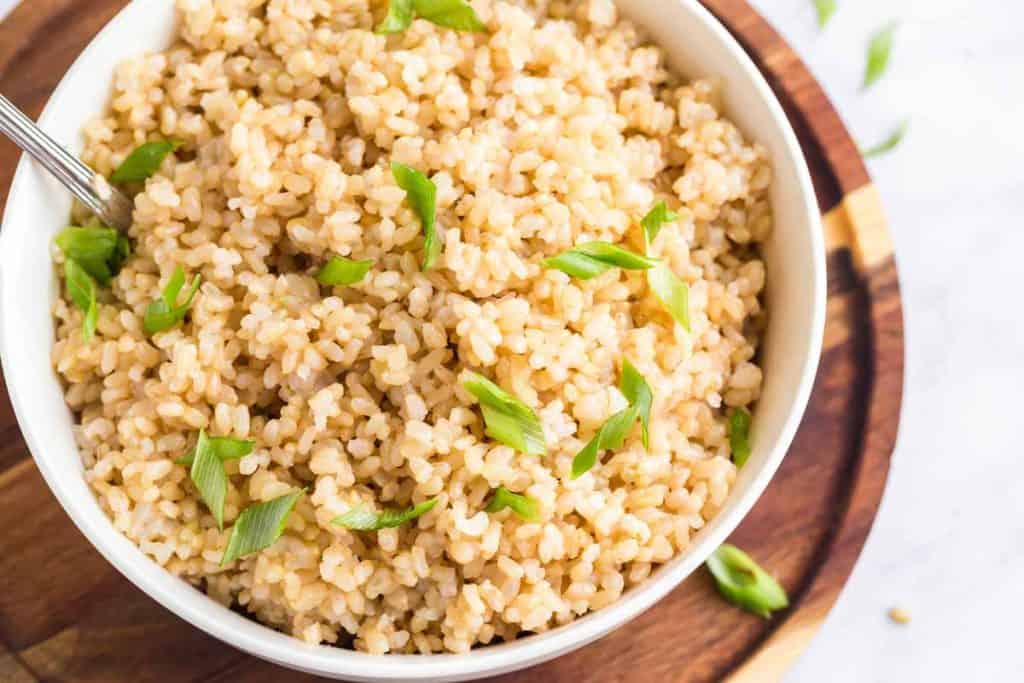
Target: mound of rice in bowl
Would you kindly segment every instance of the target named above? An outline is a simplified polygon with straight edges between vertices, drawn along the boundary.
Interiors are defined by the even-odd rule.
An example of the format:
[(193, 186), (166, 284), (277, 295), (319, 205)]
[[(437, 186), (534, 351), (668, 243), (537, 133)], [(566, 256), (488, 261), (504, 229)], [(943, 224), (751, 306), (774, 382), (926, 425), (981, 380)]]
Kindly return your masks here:
[[(142, 142), (180, 141), (136, 191), (131, 256), (97, 296), (94, 335), (81, 334), (87, 314), (68, 293), (54, 305), (59, 330), (52, 357), (80, 423), (76, 433), (89, 483), (115, 526), (157, 562), (226, 604), (237, 603), (260, 620), (306, 641), (335, 643), (374, 653), (459, 651), (552, 628), (611, 603), (679, 552), (724, 503), (736, 473), (729, 444), (729, 412), (757, 401), (763, 377), (754, 360), (765, 317), (760, 299), (766, 275), (757, 244), (771, 232), (770, 163), (719, 111), (714, 81), (683, 81), (608, 0), (472, 0), (486, 32), (456, 30), (418, 17), (404, 32), (375, 33), (388, 8), (377, 0), (178, 0), (181, 29), (172, 48), (118, 65), (110, 113), (87, 126), (84, 161), (109, 177)], [(545, 260), (594, 240), (660, 260), (688, 287), (689, 330), (668, 312), (642, 271), (613, 266), (587, 280), (548, 266)], [(532, 410), (543, 431), (544, 454), (524, 453), (493, 437), (477, 397), (462, 385), (475, 372)], [(572, 462), (612, 417), (632, 405), (618, 386), (628, 360), (653, 393), (647, 447), (639, 420), (576, 479)], [(279, 536), (258, 552), (224, 557), (243, 512), (303, 488)], [(221, 524), (194, 476), (198, 435), (252, 443), (247, 453), (225, 458)], [(424, 220), (391, 168), (396, 162), (423, 173), (435, 188), (439, 257), (424, 271)], [(155, 332), (146, 318), (179, 267), (199, 286), (188, 310)], [(390, 527), (337, 524), (355, 511), (403, 510), (432, 499), (433, 507)], [(373, 263), (356, 283), (325, 285), (316, 275), (333, 256)], [(648, 246), (639, 219), (662, 200), (672, 216)], [(532, 516), (488, 505), (501, 487), (533, 505)]]

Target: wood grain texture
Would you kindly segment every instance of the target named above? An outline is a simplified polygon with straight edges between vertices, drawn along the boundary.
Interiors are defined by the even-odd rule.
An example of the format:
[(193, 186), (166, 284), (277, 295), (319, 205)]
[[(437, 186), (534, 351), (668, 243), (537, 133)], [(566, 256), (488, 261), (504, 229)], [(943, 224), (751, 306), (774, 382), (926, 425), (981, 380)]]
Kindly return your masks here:
[[(866, 539), (883, 492), (899, 418), (903, 371), (903, 323), (897, 275), (881, 206), (856, 148), (818, 83), (784, 41), (744, 0), (704, 0), (706, 6), (726, 24), (763, 70), (793, 122), (812, 172), (829, 245), (828, 322), (821, 366), (807, 413), (790, 453), (767, 491), (731, 539), (776, 573), (792, 597), (792, 608), (767, 622), (723, 604), (705, 572), (699, 572), (629, 626), (580, 651), (530, 670), (496, 679), (506, 683), (533, 681), (608, 683), (669, 681), (755, 683), (777, 680), (807, 646), (838, 595)], [(283, 670), (222, 645), (175, 617), (137, 590), (104, 561), (67, 518), (32, 465), (4, 392), (0, 396), (0, 527), (6, 530), (0, 544), (0, 681), (306, 681), (314, 678)], [(27, 0), (0, 25), (0, 90), (31, 114), (36, 114), (78, 52), (126, 0)], [(5, 196), (17, 157), (13, 145), (0, 139), (0, 198)]]

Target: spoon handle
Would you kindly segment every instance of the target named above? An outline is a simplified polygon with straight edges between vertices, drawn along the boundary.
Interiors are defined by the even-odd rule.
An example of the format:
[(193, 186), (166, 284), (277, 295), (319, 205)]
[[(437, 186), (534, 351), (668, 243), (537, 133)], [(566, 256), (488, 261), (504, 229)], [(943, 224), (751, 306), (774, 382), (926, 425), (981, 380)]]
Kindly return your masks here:
[(106, 180), (69, 152), (48, 135), (4, 96), (0, 95), (0, 131), (51, 173), (77, 198), (105, 224), (124, 232), (131, 226), (133, 203), (117, 189), (109, 185)]

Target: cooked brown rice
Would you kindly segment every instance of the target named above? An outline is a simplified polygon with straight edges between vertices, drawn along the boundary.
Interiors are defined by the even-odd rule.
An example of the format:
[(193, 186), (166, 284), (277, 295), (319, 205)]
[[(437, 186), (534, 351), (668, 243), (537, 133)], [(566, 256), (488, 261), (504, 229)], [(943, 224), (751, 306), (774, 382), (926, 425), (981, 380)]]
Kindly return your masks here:
[[(459, 33), (419, 20), (402, 36), (374, 35), (386, 3), (375, 0), (178, 0), (182, 23), (174, 47), (118, 66), (111, 112), (86, 127), (85, 162), (107, 175), (142, 141), (174, 137), (186, 142), (135, 199), (135, 254), (102, 296), (96, 338), (81, 340), (82, 312), (60, 299), (54, 364), (67, 385), (67, 403), (82, 416), (76, 432), (88, 481), (117, 528), (169, 571), (305, 641), (345, 644), (371, 653), (458, 651), (555, 627), (610, 603), (678, 553), (724, 503), (735, 476), (727, 436), (727, 408), (756, 401), (763, 377), (755, 362), (766, 272), (755, 245), (772, 229), (767, 155), (720, 115), (714, 81), (687, 82), (667, 71), (663, 55), (605, 0), (472, 0), (490, 35)], [(248, 505), (308, 486), (280, 540), (269, 549), (219, 569), (227, 537), (198, 498), (187, 468), (175, 464), (202, 428), (215, 435), (256, 440), (255, 452), (230, 464), (225, 527)], [(660, 198), (682, 216), (660, 233), (652, 249), (690, 286), (691, 333), (674, 323), (648, 291), (642, 274), (616, 269), (585, 283), (539, 265), (544, 258), (597, 238), (642, 249), (638, 220)], [(625, 400), (616, 387), (624, 358), (634, 363), (655, 391), (650, 452), (644, 452), (637, 427), (623, 447), (577, 481), (570, 478), (571, 459)], [(458, 380), (468, 368), (486, 375), (536, 409), (547, 435), (548, 455), (529, 457), (484, 437), (479, 408)], [(444, 251), (435, 270), (420, 271), (422, 230), (387, 168), (394, 159), (426, 172), (436, 182)], [(141, 318), (177, 265), (205, 279), (186, 324), (148, 339)], [(362, 534), (329, 523), (357, 504), (398, 508), (436, 496), (437, 508), (406, 527)], [(377, 261), (367, 279), (352, 287), (322, 288), (312, 276), (331, 253)], [(543, 517), (537, 524), (482, 509), (499, 484), (539, 500)]]

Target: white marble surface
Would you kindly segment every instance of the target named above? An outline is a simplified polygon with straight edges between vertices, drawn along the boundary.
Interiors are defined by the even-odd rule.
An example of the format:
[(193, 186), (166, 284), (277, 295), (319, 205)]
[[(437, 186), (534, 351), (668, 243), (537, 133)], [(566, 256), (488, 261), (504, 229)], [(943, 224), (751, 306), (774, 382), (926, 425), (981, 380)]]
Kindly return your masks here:
[[(1024, 598), (1024, 457), (1014, 436), (1022, 408), (1017, 403), (1024, 380), (1024, 307), (1020, 290), (1024, 244), (1024, 134), (1024, 2), (1012, 0), (839, 0), (841, 9), (824, 33), (816, 28), (811, 0), (752, 0), (807, 60), (858, 139), (874, 143), (905, 117), (912, 120), (910, 135), (899, 150), (870, 164), (884, 197), (899, 257), (907, 321), (907, 381), (901, 434), (881, 514), (852, 578), (821, 633), (787, 679), (795, 683), (863, 683), (1021, 680), (1019, 612)], [(864, 51), (870, 33), (891, 19), (901, 20), (891, 72), (873, 91), (860, 93)], [(914, 619), (906, 628), (889, 623), (884, 612), (895, 604), (907, 608)], [(0, 0), (0, 14), (16, 1)]]

